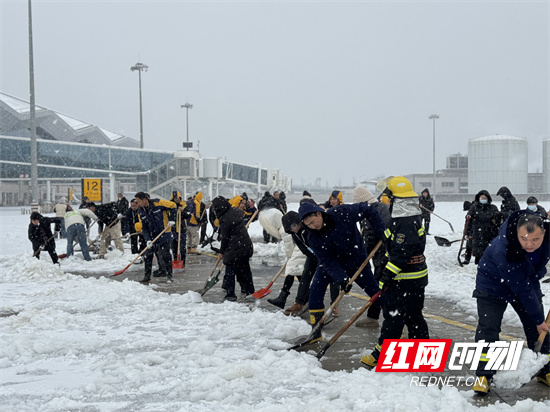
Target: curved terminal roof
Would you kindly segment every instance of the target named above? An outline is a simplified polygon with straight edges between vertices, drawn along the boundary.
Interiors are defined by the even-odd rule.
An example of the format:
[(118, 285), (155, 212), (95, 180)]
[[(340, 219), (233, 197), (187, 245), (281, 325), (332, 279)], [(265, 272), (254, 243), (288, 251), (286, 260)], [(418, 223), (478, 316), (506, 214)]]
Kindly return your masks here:
[[(139, 141), (107, 130), (44, 107), (36, 105), (35, 110), (37, 137), (42, 139), (95, 144), (124, 147), (139, 148)], [(4, 93), (0, 91), (0, 135), (23, 137), (30, 137), (29, 121), (30, 117), (30, 103), (26, 101)]]

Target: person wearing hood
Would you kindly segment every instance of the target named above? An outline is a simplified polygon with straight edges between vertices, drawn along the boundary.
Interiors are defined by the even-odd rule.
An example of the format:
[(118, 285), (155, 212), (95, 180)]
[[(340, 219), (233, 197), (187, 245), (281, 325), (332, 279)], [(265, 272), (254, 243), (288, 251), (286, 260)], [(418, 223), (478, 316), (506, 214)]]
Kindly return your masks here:
[(379, 289), (382, 290), (384, 318), (378, 342), (371, 354), (362, 357), (360, 362), (371, 368), (376, 366), (384, 339), (400, 339), (406, 325), (409, 339), (429, 339), (428, 326), (422, 314), (424, 304), (425, 288), (428, 283), (428, 270), (424, 253), (426, 241), (426, 236), (421, 221), (421, 212), (419, 207), (418, 198), (409, 180), (401, 176), (390, 178), (385, 192), (390, 200), (391, 223), (386, 231), (387, 240), (386, 245), (388, 260), (379, 281)]
[[(326, 210), (315, 204), (307, 202), (302, 204), (299, 208), (299, 217), (308, 230), (307, 242), (318, 259), (318, 265), (310, 288), (309, 307), (311, 323), (314, 328), (324, 315), (324, 298), (327, 287), (331, 282), (340, 286), (341, 290), (349, 292), (352, 286), (349, 282), (351, 278), (366, 259), (367, 255), (363, 240), (356, 223), (366, 218), (371, 222), (379, 238), (384, 238), (385, 225), (380, 215), (376, 209), (365, 202), (351, 205), (339, 205)], [(355, 281), (369, 296), (373, 296), (379, 290), (369, 265), (366, 265)], [(310, 343), (322, 341), (322, 327), (317, 329)]]
[(492, 204), (492, 199), (488, 191), (482, 190), (476, 194), (475, 199), (470, 209), (467, 214), (466, 219), (469, 219), (468, 227), (468, 232), (472, 238), (472, 254), (475, 258), (475, 264), (478, 264), (485, 250), (493, 238), (497, 235), (501, 220), (501, 215), (496, 206)]
[(332, 191), (328, 201), (324, 203), (324, 208), (327, 209), (343, 204), (344, 204), (343, 199), (343, 194), (341, 191), (335, 190), (333, 191)]
[(548, 218), (549, 217), (546, 211), (542, 206), (538, 205), (538, 199), (533, 196), (529, 196), (526, 202), (527, 204), (527, 209), (525, 210), (528, 210), (537, 214), (544, 218)]
[(279, 209), (280, 210), (281, 210), (283, 214), (287, 213), (286, 194), (282, 191), (275, 191), (273, 195)]
[(187, 229), (187, 241), (188, 253), (195, 254), (199, 253), (197, 249), (199, 242), (199, 230), (204, 223), (208, 221), (206, 214), (206, 205), (202, 202), (203, 196), (202, 192), (198, 191), (189, 203), (187, 203), (190, 209), (191, 216), (188, 220)]
[(243, 213), (235, 207), (232, 207), (228, 200), (221, 196), (217, 196), (212, 202), (211, 209), (219, 221), (219, 235), (221, 242), (219, 253), (226, 268), (222, 287), (227, 292), (223, 300), (232, 301), (236, 301), (237, 297), (235, 293), (235, 278), (241, 287), (241, 292), (246, 298), (255, 292), (249, 260), (253, 254), (253, 245), (244, 222)]
[[(503, 221), (507, 219), (511, 213), (515, 211), (520, 210), (520, 207), (516, 199), (512, 194), (510, 190), (506, 186), (502, 186), (497, 192), (497, 196), (501, 196), (503, 198), (500, 209), (502, 220)], [(501, 221), (498, 225), (500, 226)]]
[[(550, 258), (549, 224), (538, 215), (530, 211), (517, 211), (512, 213), (500, 228), (497, 236), (488, 247), (480, 261), (477, 272), (475, 289), (472, 296), (477, 299), (478, 323), (474, 341), (497, 342), (499, 338), (503, 316), (509, 303), (515, 311), (523, 326), (529, 349), (533, 350), (541, 332), (548, 332), (549, 328), (545, 321), (545, 314), (542, 302), (542, 293), (539, 280), (547, 273), (546, 266)], [(491, 357), (486, 346), (480, 356), (476, 374), (480, 378), (472, 388), (477, 394), (484, 395), (489, 391), (492, 378), (497, 371), (484, 369)], [(536, 375), (539, 381), (550, 386), (550, 362)], [(550, 349), (548, 333), (542, 343), (541, 354), (548, 354)]]
[[(386, 227), (389, 227), (391, 220), (389, 206), (381, 202), (377, 201), (372, 192), (362, 186), (357, 186), (353, 192), (353, 203), (357, 203), (366, 202), (377, 210), (382, 218)], [(368, 255), (374, 248), (380, 239), (386, 241), (377, 237), (375, 229), (368, 219), (364, 219), (360, 221), (361, 231)], [(375, 304), (368, 309), (366, 317), (357, 321), (355, 324), (358, 327), (377, 327), (379, 324), (378, 320), (380, 316), (381, 305)], [(375, 279), (378, 280), (380, 277), (387, 261), (385, 256), (386, 250), (384, 242), (374, 255), (371, 261), (374, 268), (373, 270)]]
[(430, 235), (429, 231), (431, 216), (431, 212), (433, 212), (435, 208), (434, 202), (427, 188), (426, 188), (421, 192), (421, 196), (419, 196), (419, 204), (422, 214), (421, 216), (423, 223), (424, 228), (426, 235)]

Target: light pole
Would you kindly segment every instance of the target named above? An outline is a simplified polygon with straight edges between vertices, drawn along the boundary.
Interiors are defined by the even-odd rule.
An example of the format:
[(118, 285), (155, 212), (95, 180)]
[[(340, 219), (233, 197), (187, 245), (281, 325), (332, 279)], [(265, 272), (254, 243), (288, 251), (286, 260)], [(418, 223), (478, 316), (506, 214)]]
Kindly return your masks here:
[(139, 62), (135, 64), (135, 65), (131, 67), (131, 71), (136, 71), (137, 69), (139, 76), (139, 98), (140, 120), (140, 148), (143, 149), (144, 145), (143, 131), (143, 127), (142, 104), (142, 96), (141, 77), (141, 73), (142, 71), (146, 71), (148, 70), (148, 66), (142, 63)]
[(435, 190), (436, 192), (435, 183), (435, 170), (436, 172), (435, 164), (435, 155), (436, 157), (435, 150), (435, 124), (436, 120), (440, 117), (436, 114), (430, 114), (429, 119), (433, 120), (433, 166), (432, 187), (432, 197), (434, 201), (435, 199)]
[(188, 113), (189, 109), (193, 109), (193, 105), (187, 102), (183, 105), (181, 105), (181, 108), (186, 108), (186, 121), (187, 137), (187, 141), (183, 143), (183, 147), (187, 149), (188, 151), (192, 146), (193, 144), (189, 142), (189, 130)]
[(31, 165), (31, 211), (38, 211), (39, 201), (38, 172), (37, 165), (38, 157), (35, 115), (35, 99), (34, 76), (33, 49), (32, 24), (32, 17), (31, 0), (28, 0), (28, 27), (29, 49), (29, 68), (30, 90), (30, 125), (31, 135), (30, 139), (31, 149), (30, 157)]

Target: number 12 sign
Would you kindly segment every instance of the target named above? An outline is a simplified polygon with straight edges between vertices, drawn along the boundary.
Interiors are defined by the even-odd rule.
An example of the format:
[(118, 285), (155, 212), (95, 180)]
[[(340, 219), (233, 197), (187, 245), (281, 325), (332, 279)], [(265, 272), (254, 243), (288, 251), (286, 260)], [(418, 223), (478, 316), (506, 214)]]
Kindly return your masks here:
[(102, 196), (102, 179), (82, 179), (82, 195), (88, 197), (89, 200), (93, 202), (101, 202)]

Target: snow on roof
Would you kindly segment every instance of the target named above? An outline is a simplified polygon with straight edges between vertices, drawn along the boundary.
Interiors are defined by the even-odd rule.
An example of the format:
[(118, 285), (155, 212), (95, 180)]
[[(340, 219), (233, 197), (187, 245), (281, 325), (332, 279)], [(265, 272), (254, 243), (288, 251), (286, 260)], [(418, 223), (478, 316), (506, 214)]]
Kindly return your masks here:
[(492, 135), (471, 139), (469, 140), (472, 141), (476, 141), (474, 142), (483, 141), (489, 141), (506, 140), (510, 140), (527, 141), (525, 138), (521, 137), (514, 136), (508, 135), (501, 135), (495, 134), (497, 135)]
[(72, 128), (76, 131), (84, 129), (90, 127), (92, 127), (92, 125), (81, 121), (66, 115), (61, 114), (56, 112), (56, 114)]
[[(30, 111), (30, 103), (12, 96), (8, 95), (4, 93), (0, 92), (0, 100), (5, 103), (15, 111), (19, 113), (26, 113)], [(36, 110), (46, 110), (45, 108), (35, 105)]]
[[(76, 119), (75, 118), (58, 112), (54, 110), (38, 106), (35, 106), (37, 111), (41, 111), (43, 116), (53, 116), (62, 120), (75, 132), (81, 132), (89, 128), (91, 133), (94, 130), (98, 130), (112, 143), (117, 142), (117, 145), (121, 143), (125, 146), (134, 147), (139, 146), (139, 142), (129, 137), (115, 133), (99, 127), (96, 127), (92, 124)], [(14, 97), (0, 91), (0, 101), (19, 114), (28, 114), (30, 111), (30, 103), (21, 99)], [(78, 133), (81, 138), (83, 133)]]

